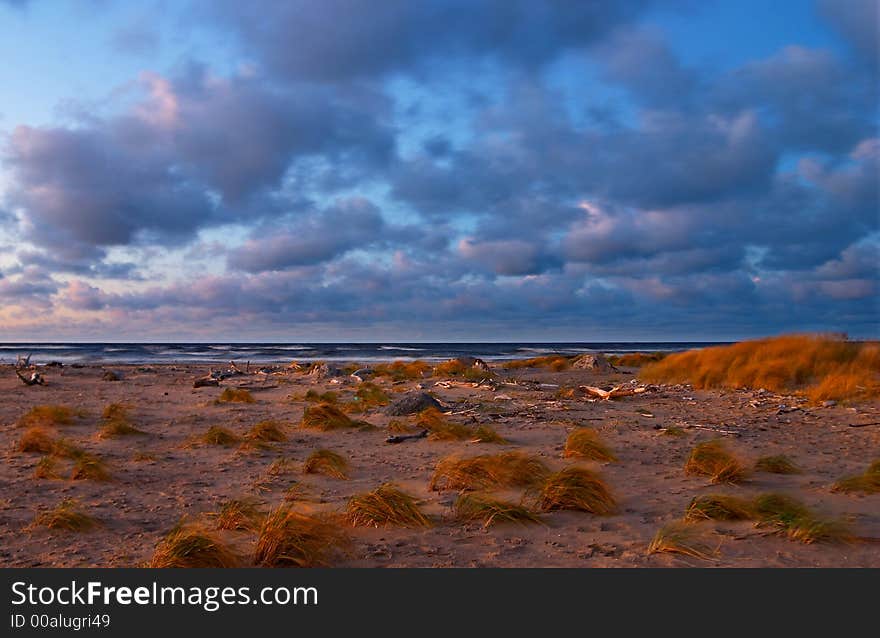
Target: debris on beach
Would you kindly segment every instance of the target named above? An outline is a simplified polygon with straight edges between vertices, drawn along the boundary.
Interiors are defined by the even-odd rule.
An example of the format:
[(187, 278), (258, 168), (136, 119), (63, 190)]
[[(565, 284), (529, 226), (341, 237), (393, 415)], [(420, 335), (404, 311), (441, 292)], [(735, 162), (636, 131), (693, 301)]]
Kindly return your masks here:
[(599, 353), (587, 353), (575, 357), (571, 362), (571, 368), (582, 370), (590, 370), (598, 372), (616, 372), (619, 370), (609, 362), (603, 354)]
[(390, 405), (385, 410), (385, 414), (391, 416), (403, 416), (422, 412), (430, 408), (440, 409), (442, 406), (433, 396), (425, 392), (413, 392), (405, 395)]
[(647, 387), (642, 386), (636, 387), (615, 386), (609, 390), (604, 390), (600, 388), (591, 386), (585, 386), (583, 385), (578, 387), (589, 395), (596, 397), (602, 400), (609, 400), (629, 396), (637, 395), (647, 391)]
[(28, 377), (24, 375), (17, 368), (16, 374), (21, 381), (27, 386), (42, 385), (46, 385), (46, 382), (43, 376), (37, 371), (32, 372), (32, 374)]

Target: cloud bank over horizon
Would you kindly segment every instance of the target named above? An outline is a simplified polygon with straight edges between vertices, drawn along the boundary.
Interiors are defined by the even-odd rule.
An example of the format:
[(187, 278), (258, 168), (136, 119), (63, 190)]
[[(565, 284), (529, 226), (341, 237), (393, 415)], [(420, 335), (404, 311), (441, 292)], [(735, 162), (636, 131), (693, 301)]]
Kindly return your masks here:
[[(614, 340), (727, 339), (795, 331), (843, 331), (859, 337), (880, 337), (880, 153), (876, 0), (786, 2), (785, 15), (761, 28), (771, 35), (753, 43), (745, 38), (759, 3), (713, 4), (632, 0), (611, 3), (516, 0), (386, 1), (334, 0), (261, 3), (259, 9), (229, 1), (93, 3), (88, 11), (39, 1), (0, 1), (0, 30), (32, 41), (53, 32), (57, 41), (11, 61), (0, 122), (0, 340)], [(68, 50), (77, 20), (88, 21), (103, 35), (85, 52)], [(67, 95), (64, 73), (90, 89)], [(52, 73), (59, 73), (58, 89), (45, 88)]]

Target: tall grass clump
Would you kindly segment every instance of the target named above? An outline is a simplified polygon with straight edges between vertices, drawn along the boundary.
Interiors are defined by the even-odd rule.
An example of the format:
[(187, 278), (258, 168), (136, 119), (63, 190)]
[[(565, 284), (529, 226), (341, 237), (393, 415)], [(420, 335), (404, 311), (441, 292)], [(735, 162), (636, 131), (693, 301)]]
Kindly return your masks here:
[(55, 442), (50, 433), (42, 427), (38, 426), (30, 426), (22, 435), (19, 440), (17, 446), (18, 451), (25, 453), (39, 453), (48, 454), (53, 452), (55, 447)]
[(350, 522), (356, 526), (368, 526), (372, 527), (389, 526), (412, 527), (426, 527), (430, 525), (430, 521), (421, 510), (415, 497), (401, 490), (391, 483), (385, 483), (369, 493), (352, 496), (348, 502), (347, 513)]
[(845, 493), (858, 492), (869, 494), (873, 494), (880, 493), (880, 459), (877, 459), (861, 474), (856, 475), (844, 478), (834, 484), (832, 491)]
[(559, 371), (567, 369), (570, 365), (572, 357), (558, 355), (545, 356), (509, 361), (503, 364), (502, 368), (509, 369), (534, 368), (548, 368), (554, 371)]
[(469, 365), (464, 361), (460, 359), (453, 359), (437, 364), (433, 369), (433, 377), (459, 377), (473, 381), (478, 381), (494, 377), (494, 373), (490, 370), (486, 370), (474, 365)]
[(304, 473), (318, 474), (322, 474), (339, 479), (347, 479), (349, 466), (348, 461), (341, 455), (330, 450), (320, 449), (311, 453), (305, 461), (303, 468)]
[(658, 530), (648, 547), (648, 553), (670, 553), (688, 556), (703, 560), (711, 560), (718, 550), (710, 547), (703, 537), (703, 533), (696, 526), (683, 522), (674, 522), (663, 527)]
[(571, 432), (567, 438), (564, 448), (563, 456), (568, 457), (576, 457), (603, 462), (613, 462), (617, 460), (612, 451), (604, 444), (596, 431), (588, 428), (578, 428)]
[(762, 457), (757, 460), (755, 464), (755, 469), (761, 472), (790, 475), (788, 474), (798, 474), (802, 472), (789, 458), (784, 455), (772, 455)]
[(693, 448), (684, 469), (687, 474), (709, 476), (712, 483), (738, 483), (745, 479), (747, 475), (744, 465), (729, 452), (720, 440), (711, 440), (697, 445)]
[(428, 486), (433, 490), (483, 490), (499, 487), (533, 487), (549, 474), (549, 470), (539, 458), (514, 451), (493, 455), (483, 455), (467, 458), (452, 456), (439, 460)]
[(755, 516), (755, 508), (749, 500), (729, 495), (709, 494), (696, 497), (690, 502), (683, 519), (688, 522), (707, 520), (731, 521), (736, 520), (752, 520)]
[(247, 389), (227, 387), (223, 391), (217, 400), (218, 403), (224, 403), (228, 402), (239, 403), (254, 403), (255, 399)]
[(843, 522), (820, 519), (807, 507), (795, 499), (783, 494), (770, 493), (759, 495), (754, 502), (754, 507), (760, 526), (773, 528), (776, 533), (806, 544), (821, 542), (835, 543), (852, 541), (853, 537), (848, 527)]
[(27, 427), (40, 426), (44, 427), (68, 425), (72, 424), (75, 414), (74, 410), (66, 406), (56, 405), (39, 405), (32, 408), (19, 418), (18, 425), (21, 427)]
[(494, 428), (488, 425), (480, 425), (474, 429), (470, 440), (477, 443), (492, 443), (502, 445), (506, 445), (510, 442), (499, 434), (497, 432)]
[(148, 565), (152, 568), (231, 568), (238, 567), (240, 563), (239, 559), (219, 538), (213, 531), (197, 525), (180, 526), (170, 532), (158, 545)]
[(643, 381), (658, 383), (689, 383), (698, 388), (763, 388), (774, 392), (799, 393), (816, 402), (827, 400), (865, 399), (880, 396), (880, 342), (851, 342), (842, 337), (827, 335), (790, 335), (749, 341), (726, 346), (718, 346), (669, 355), (660, 361), (644, 366), (639, 374)]
[(333, 391), (318, 392), (314, 389), (309, 389), (303, 398), (307, 401), (317, 403), (336, 403), (338, 399), (338, 393)]
[(265, 516), (259, 507), (259, 503), (254, 499), (231, 499), (222, 503), (218, 511), (213, 513), (216, 528), (220, 530), (230, 530), (255, 531), (259, 529)]
[(91, 530), (100, 523), (95, 518), (85, 513), (74, 499), (66, 498), (58, 505), (50, 510), (38, 514), (30, 527), (46, 527), (50, 529), (78, 532)]
[(352, 407), (367, 409), (373, 407), (387, 405), (390, 401), (388, 394), (380, 387), (370, 382), (365, 382), (358, 385)]
[(282, 504), (269, 514), (260, 529), (254, 556), (254, 564), (265, 567), (329, 567), (336, 558), (344, 553), (349, 540), (337, 522), (323, 516), (306, 514), (295, 511), (287, 504)]
[(614, 356), (607, 357), (609, 363), (616, 366), (627, 367), (639, 367), (662, 360), (668, 355), (666, 353), (657, 352), (653, 353), (630, 353)]
[(457, 498), (454, 505), (455, 516), (458, 520), (466, 522), (479, 522), (486, 528), (499, 524), (512, 523), (522, 524), (537, 523), (543, 523), (542, 518), (522, 505), (498, 499), (487, 494), (471, 493), (462, 493)]
[(442, 413), (436, 408), (432, 407), (420, 412), (416, 420), (416, 425), (421, 428), (429, 430), (429, 440), (467, 440), (473, 438), (473, 431), (467, 426), (448, 421)]
[(376, 376), (380, 376), (387, 377), (395, 381), (399, 381), (419, 379), (429, 376), (432, 370), (431, 365), (421, 360), (409, 361), (398, 360), (391, 363), (383, 363), (376, 365), (373, 369)]
[(541, 486), (538, 503), (541, 511), (568, 510), (582, 511), (600, 515), (606, 515), (614, 513), (617, 508), (616, 502), (607, 485), (599, 474), (583, 468), (575, 467), (570, 467), (550, 475)]
[(122, 404), (112, 403), (105, 408), (102, 415), (103, 424), (98, 434), (99, 438), (112, 438), (120, 436), (135, 435), (143, 435), (147, 433), (133, 426), (129, 420), (128, 408)]
[(241, 437), (225, 427), (219, 426), (211, 426), (201, 437), (202, 442), (209, 445), (230, 446), (241, 442)]
[(331, 404), (323, 403), (312, 407), (305, 408), (300, 424), (301, 428), (314, 429), (325, 431), (350, 428), (357, 428), (370, 425), (362, 421), (353, 420), (338, 408)]
[(283, 442), (287, 440), (287, 436), (284, 430), (284, 425), (276, 421), (268, 420), (257, 422), (248, 433), (247, 437), (252, 440), (267, 442)]

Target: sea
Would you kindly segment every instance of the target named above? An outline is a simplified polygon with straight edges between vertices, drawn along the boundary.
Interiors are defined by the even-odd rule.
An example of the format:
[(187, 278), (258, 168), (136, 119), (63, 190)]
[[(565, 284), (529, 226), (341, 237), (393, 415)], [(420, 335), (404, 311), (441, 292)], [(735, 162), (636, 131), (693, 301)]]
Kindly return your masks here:
[(414, 360), (439, 361), (462, 356), (478, 357), (488, 361), (500, 361), (556, 354), (571, 355), (588, 352), (600, 352), (609, 355), (637, 352), (673, 352), (724, 344), (730, 342), (580, 342), (558, 343), (443, 343), (4, 343), (0, 344), (0, 363), (14, 363), (19, 355), (31, 355), (31, 362), (37, 364), (53, 362), (70, 363), (146, 364), (155, 363), (216, 363), (227, 362), (280, 363), (317, 361), (345, 361), (372, 362), (396, 360)]

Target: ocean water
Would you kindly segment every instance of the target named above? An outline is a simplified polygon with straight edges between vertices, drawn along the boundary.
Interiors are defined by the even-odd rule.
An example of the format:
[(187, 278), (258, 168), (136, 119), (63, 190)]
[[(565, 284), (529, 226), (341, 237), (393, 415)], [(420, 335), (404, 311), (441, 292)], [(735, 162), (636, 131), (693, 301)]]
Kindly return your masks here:
[(334, 361), (378, 361), (423, 359), (429, 361), (443, 360), (460, 356), (471, 356), (498, 361), (554, 354), (574, 354), (597, 351), (607, 354), (619, 354), (631, 352), (679, 351), (719, 344), (718, 342), (573, 342), (569, 343), (290, 343), (30, 343), (0, 343), (0, 363), (13, 363), (18, 355), (32, 354), (31, 362), (42, 364), (52, 361), (67, 363), (129, 363), (138, 364), (175, 362), (198, 363), (238, 362), (271, 363), (305, 362), (317, 360)]

